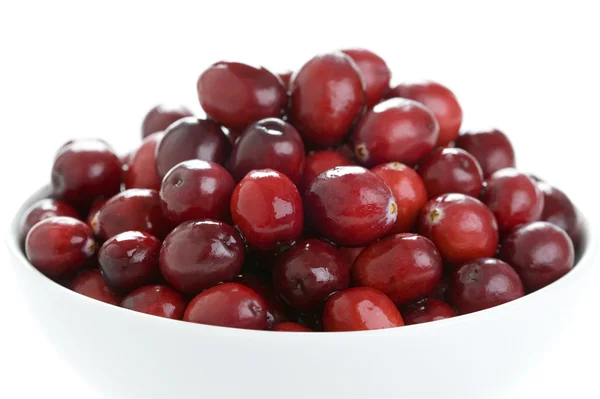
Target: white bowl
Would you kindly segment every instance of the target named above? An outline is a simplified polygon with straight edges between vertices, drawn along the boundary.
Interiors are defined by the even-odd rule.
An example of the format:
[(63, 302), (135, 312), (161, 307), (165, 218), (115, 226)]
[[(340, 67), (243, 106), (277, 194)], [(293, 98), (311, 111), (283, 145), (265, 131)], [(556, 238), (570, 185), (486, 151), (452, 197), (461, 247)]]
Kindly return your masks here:
[(18, 223), (24, 211), (35, 201), (46, 196), (50, 189), (44, 188), (36, 193), (19, 211), (12, 222), (8, 243), (12, 258), (12, 264), (23, 292), (40, 326), (72, 366), (109, 398), (139, 398), (285, 398), (289, 399), (324, 398), (473, 398), (478, 399), (500, 397), (540, 358), (547, 346), (566, 324), (578, 299), (578, 294), (593, 266), (598, 231), (585, 220), (585, 251), (575, 268), (560, 280), (528, 296), (504, 305), (476, 313), (436, 322), (377, 331), (338, 333), (281, 333), (224, 328), (181, 322), (147, 315), (108, 305), (77, 294), (48, 279), (31, 266), (21, 251), (18, 239)]

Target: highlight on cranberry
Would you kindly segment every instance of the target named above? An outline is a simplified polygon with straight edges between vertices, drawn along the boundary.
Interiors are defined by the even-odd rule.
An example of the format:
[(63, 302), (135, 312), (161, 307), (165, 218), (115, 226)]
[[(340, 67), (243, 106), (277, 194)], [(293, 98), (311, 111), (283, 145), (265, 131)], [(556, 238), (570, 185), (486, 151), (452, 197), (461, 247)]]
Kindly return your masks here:
[(563, 191), (517, 167), (515, 153), (509, 138), (499, 129), (465, 130), (459, 95), (436, 81), (393, 83), (397, 77), (382, 56), (364, 48), (349, 48), (316, 55), (297, 70), (275, 73), (266, 68), (237, 62), (218, 61), (199, 74), (196, 86), (202, 117), (183, 105), (158, 105), (149, 110), (141, 125), (142, 138), (137, 147), (119, 157), (103, 139), (73, 139), (60, 147), (51, 167), (51, 194), (32, 203), (20, 219), (19, 240), (30, 264), (47, 277), (88, 298), (145, 314), (211, 326), (296, 333), (362, 331), (429, 323), (500, 306), (557, 282), (574, 268), (585, 240), (583, 221), (571, 199)]

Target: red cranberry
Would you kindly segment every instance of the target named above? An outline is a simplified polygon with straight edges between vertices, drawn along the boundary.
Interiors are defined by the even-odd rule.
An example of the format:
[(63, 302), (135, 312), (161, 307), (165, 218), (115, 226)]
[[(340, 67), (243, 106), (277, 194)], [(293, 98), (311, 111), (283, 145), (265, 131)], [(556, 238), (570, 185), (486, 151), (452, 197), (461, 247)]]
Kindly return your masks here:
[(82, 273), (73, 279), (70, 286), (71, 290), (80, 294), (109, 304), (118, 306), (121, 301), (121, 297), (110, 289), (103, 278), (99, 270), (95, 269)]
[(20, 222), (20, 239), (23, 243), (28, 233), (34, 225), (43, 220), (55, 216), (64, 216), (74, 218), (79, 218), (77, 211), (69, 205), (63, 202), (52, 199), (42, 199), (31, 205), (24, 214)]
[(301, 185), (300, 186), (303, 191), (309, 187), (319, 174), (338, 166), (350, 166), (354, 164), (350, 159), (339, 152), (335, 150), (323, 150), (314, 152), (306, 157)]
[(533, 180), (526, 175), (511, 168), (506, 168), (493, 173), (487, 180), (487, 185), (482, 196), (482, 200), (495, 215), (500, 231), (508, 231), (521, 224), (527, 223), (539, 220), (542, 214), (544, 203), (544, 196)]
[(229, 202), (235, 186), (235, 182), (227, 170), (213, 162), (197, 160), (189, 160), (181, 163), (172, 168), (164, 178), (160, 191), (161, 202), (164, 213), (173, 225), (177, 225), (185, 221), (210, 218), (229, 221)]
[(302, 202), (297, 189), (290, 179), (281, 173), (269, 169), (253, 170), (247, 174), (236, 187), (231, 198), (231, 212), (232, 218), (250, 246), (259, 250), (268, 251), (292, 242), (299, 238), (302, 232), (303, 224), (303, 215)]
[(98, 198), (100, 199), (95, 200), (91, 206), (87, 215), (86, 219), (86, 223), (90, 226), (92, 225), (92, 222), (96, 214), (104, 205), (108, 200), (103, 198)]
[(476, 199), (462, 194), (444, 194), (428, 202), (421, 211), (419, 222), (419, 233), (432, 240), (440, 252), (444, 260), (452, 264), (457, 265), (483, 257), (491, 257), (495, 255), (499, 240), (497, 224), (493, 214), (483, 203)]
[(480, 258), (464, 264), (455, 271), (452, 277), (450, 289), (453, 303), (460, 314), (470, 313), (500, 305), (524, 296), (524, 289), (520, 278), (513, 268), (503, 261), (492, 258)]
[(140, 231), (149, 233), (157, 238), (161, 239), (166, 235), (169, 230), (168, 222), (163, 214), (160, 203), (160, 198), (158, 192), (154, 190), (142, 189), (129, 189), (113, 197), (104, 204), (93, 218), (91, 225), (96, 235), (100, 240), (104, 241), (120, 233), (127, 231)]
[(267, 329), (271, 329), (275, 325), (287, 321), (286, 311), (282, 302), (278, 299), (269, 283), (265, 280), (255, 275), (245, 273), (245, 274), (238, 276), (234, 281), (249, 287), (262, 297), (265, 303), (265, 309), (267, 317)]
[(290, 115), (291, 122), (300, 132), (303, 137), (309, 144), (320, 147), (334, 146), (342, 142), (363, 110), (364, 98), (364, 84), (357, 66), (348, 56), (340, 52), (335, 52), (316, 56), (306, 63), (294, 77), (290, 89), (291, 94)]
[(326, 238), (340, 245), (349, 246), (364, 246), (381, 237), (388, 232), (396, 221), (398, 208), (391, 191), (382, 180), (373, 173), (361, 167), (353, 166), (346, 166), (332, 169), (320, 174), (313, 182), (306, 192), (304, 203), (307, 217), (310, 219), (312, 227)]
[(171, 124), (178, 120), (188, 116), (192, 116), (192, 112), (184, 106), (169, 104), (162, 104), (154, 107), (148, 112), (144, 119), (142, 126), (142, 137), (144, 138), (156, 132), (163, 131), (167, 129)]
[(484, 177), (486, 178), (496, 171), (501, 169), (515, 166), (515, 155), (511, 144), (507, 136), (502, 132), (496, 129), (475, 132), (468, 132), (461, 135), (455, 140), (455, 146), (468, 152), (476, 158), (482, 169)]
[(289, 332), (312, 332), (312, 330), (297, 323), (291, 322), (282, 322), (274, 325), (271, 329), (272, 331)]
[(282, 82), (278, 77), (263, 67), (255, 67), (241, 63), (221, 61), (214, 64), (202, 73), (197, 84), (198, 95), (201, 106), (210, 117), (222, 124), (237, 129), (242, 129), (254, 122), (265, 118), (281, 116), (287, 106), (288, 99), (287, 91)]
[(290, 87), (290, 83), (293, 73), (291, 70), (288, 70), (277, 74), (279, 75), (278, 76), (282, 81), (286, 89)]
[(458, 136), (460, 127), (462, 122), (462, 110), (454, 94), (446, 87), (438, 83), (429, 81), (424, 82), (401, 84), (396, 86), (389, 91), (386, 96), (387, 98), (400, 97), (410, 99), (419, 102), (432, 111), (439, 124), (439, 135), (435, 146), (445, 146)]
[(363, 164), (370, 167), (383, 163), (396, 161), (411, 165), (416, 163), (433, 149), (439, 134), (439, 127), (434, 115), (420, 103), (406, 99), (394, 98), (383, 102), (377, 105), (372, 109), (360, 120), (353, 134), (352, 141), (356, 158)]
[(267, 322), (264, 300), (253, 290), (239, 283), (225, 283), (206, 290), (197, 296), (191, 301), (186, 310), (184, 316), (185, 321), (218, 326), (258, 330), (262, 330), (266, 328)]
[(552, 223), (561, 228), (569, 235), (576, 248), (581, 238), (581, 224), (575, 207), (571, 201), (562, 191), (543, 182), (538, 182), (537, 185), (544, 195), (544, 206), (540, 220)]
[(56, 198), (67, 202), (76, 207), (87, 207), (98, 197), (110, 197), (120, 191), (122, 175), (122, 166), (120, 160), (112, 151), (106, 143), (100, 140), (86, 140), (73, 141), (66, 144), (60, 149), (55, 159), (52, 171), (52, 181), (53, 191)]
[(121, 303), (121, 307), (139, 312), (161, 317), (180, 320), (182, 319), (187, 305), (187, 302), (183, 296), (168, 286), (156, 285), (152, 285), (139, 288), (125, 297)]
[(427, 201), (427, 194), (425, 186), (421, 178), (414, 170), (399, 162), (394, 162), (380, 165), (372, 169), (372, 172), (381, 178), (391, 190), (398, 207), (398, 213), (396, 221), (393, 227), (390, 231), (391, 234), (407, 232), (413, 231), (420, 211)]
[(433, 243), (427, 238), (414, 234), (399, 234), (386, 238), (372, 244), (362, 251), (355, 261), (352, 267), (352, 274), (355, 285), (375, 288), (383, 292), (398, 306), (407, 304), (425, 296), (433, 290), (441, 279), (443, 269), (441, 256)]
[(224, 165), (231, 151), (231, 144), (219, 126), (215, 122), (208, 120), (204, 120), (193, 117), (188, 117), (178, 121), (169, 127), (157, 147), (156, 152), (156, 168), (159, 179), (163, 179), (170, 169), (181, 162), (192, 159), (197, 159), (214, 162), (219, 164)]
[(375, 289), (368, 287), (356, 287), (344, 290), (333, 295), (328, 299), (323, 312), (323, 322), (325, 331), (350, 331), (371, 330), (398, 327), (405, 325), (400, 313), (392, 301), (383, 293)]
[(48, 277), (55, 279), (68, 276), (83, 268), (96, 251), (96, 246), (91, 228), (86, 224), (76, 219), (69, 217), (54, 216), (43, 220), (32, 227), (26, 238), (25, 248), (27, 257), (31, 264)]
[(406, 325), (420, 324), (454, 317), (457, 315), (453, 308), (445, 302), (435, 299), (429, 298), (408, 306), (404, 309), (401, 313)]
[(341, 51), (351, 58), (356, 64), (364, 81), (365, 87), (365, 102), (368, 107), (372, 107), (382, 99), (384, 92), (388, 89), (391, 73), (387, 65), (383, 59), (371, 51), (364, 49), (349, 49)]
[(437, 299), (441, 301), (448, 302), (449, 300), (449, 277), (448, 273), (445, 273), (440, 280), (432, 292), (427, 296), (430, 298)]
[(270, 118), (261, 120), (249, 126), (243, 133), (235, 145), (228, 163), (229, 170), (236, 181), (240, 181), (246, 174), (253, 170), (270, 168), (278, 171), (289, 177), (294, 183), (298, 183), (302, 173), (304, 164), (304, 145), (300, 136), (293, 126), (279, 119)]
[(125, 172), (125, 186), (127, 189), (132, 188), (142, 188), (160, 190), (161, 180), (156, 171), (156, 147), (164, 135), (164, 132), (156, 132), (146, 137), (139, 148), (132, 154), (127, 170)]
[(340, 253), (346, 262), (347, 266), (352, 266), (355, 260), (358, 256), (365, 248), (366, 247), (340, 247), (339, 250)]
[(574, 250), (572, 242), (564, 230), (549, 222), (535, 222), (520, 227), (511, 232), (502, 242), (500, 253), (500, 258), (512, 265), (520, 276), (526, 289), (530, 291), (535, 291), (546, 286), (555, 281), (570, 271), (574, 265)]

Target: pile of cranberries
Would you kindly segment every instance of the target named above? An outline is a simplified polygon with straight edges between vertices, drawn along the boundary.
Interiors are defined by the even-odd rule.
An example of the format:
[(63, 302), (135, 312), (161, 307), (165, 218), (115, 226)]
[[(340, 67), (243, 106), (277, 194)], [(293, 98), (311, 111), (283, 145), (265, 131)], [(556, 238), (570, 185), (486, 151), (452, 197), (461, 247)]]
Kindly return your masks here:
[(416, 82), (390, 86), (390, 71), (383, 59), (368, 50), (344, 50), (315, 56), (293, 75), (235, 62), (216, 62), (201, 74), (197, 83), (198, 98), (208, 119), (197, 118), (185, 107), (156, 106), (144, 118), (140, 148), (119, 158), (107, 143), (99, 139), (69, 141), (58, 150), (52, 169), (52, 197), (34, 203), (21, 220), (21, 234), (27, 258), (41, 273), (81, 294), (114, 305), (157, 316), (219, 326), (276, 331), (345, 331), (379, 329), (428, 322), (482, 310), (511, 301), (552, 283), (574, 267), (575, 249), (580, 245), (581, 225), (576, 210), (566, 194), (538, 179), (515, 169), (515, 153), (506, 135), (498, 130), (460, 132), (463, 110), (451, 90), (435, 82)]

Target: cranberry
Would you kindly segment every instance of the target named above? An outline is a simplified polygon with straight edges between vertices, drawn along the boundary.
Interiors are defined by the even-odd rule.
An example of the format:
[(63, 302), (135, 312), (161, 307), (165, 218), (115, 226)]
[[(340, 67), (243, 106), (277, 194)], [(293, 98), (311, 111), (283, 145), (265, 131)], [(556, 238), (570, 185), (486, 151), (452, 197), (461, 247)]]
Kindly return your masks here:
[(104, 204), (93, 218), (91, 225), (97, 237), (103, 241), (120, 233), (127, 231), (140, 231), (147, 232), (161, 240), (168, 233), (169, 229), (168, 223), (162, 211), (158, 192), (154, 190), (144, 189), (129, 189), (113, 197)]
[(54, 216), (43, 220), (32, 227), (26, 238), (25, 246), (27, 258), (33, 266), (48, 277), (55, 279), (68, 276), (83, 268), (96, 251), (96, 245), (91, 228), (86, 224), (74, 218), (58, 216)]
[(398, 307), (407, 304), (425, 296), (433, 290), (441, 279), (443, 269), (441, 256), (433, 243), (428, 239), (419, 235), (406, 233), (388, 237), (372, 244), (362, 251), (355, 261), (352, 267), (352, 274), (355, 285), (375, 288), (385, 293)]
[(144, 119), (142, 126), (142, 137), (144, 138), (156, 132), (163, 131), (167, 129), (174, 122), (185, 117), (192, 116), (192, 112), (184, 106), (171, 104), (162, 104), (154, 107), (148, 112)]
[(499, 240), (497, 224), (493, 214), (483, 203), (476, 199), (462, 194), (444, 194), (428, 202), (421, 211), (419, 222), (419, 233), (432, 240), (440, 252), (444, 260), (452, 264), (457, 265), (483, 257), (490, 257), (495, 255)]
[(127, 170), (125, 172), (125, 188), (142, 188), (160, 190), (161, 180), (156, 171), (156, 147), (164, 135), (164, 132), (156, 132), (146, 137), (139, 148), (132, 154)]
[(23, 243), (28, 233), (34, 225), (43, 220), (55, 216), (64, 216), (74, 218), (79, 218), (77, 211), (69, 205), (63, 202), (52, 199), (42, 199), (31, 205), (24, 214), (20, 222), (20, 239)]
[(157, 147), (156, 152), (156, 168), (159, 179), (163, 179), (171, 168), (181, 162), (192, 159), (197, 159), (214, 162), (222, 165), (225, 164), (231, 150), (231, 144), (219, 126), (215, 122), (208, 120), (204, 120), (193, 117), (188, 117), (178, 121), (169, 127)]
[(482, 196), (482, 200), (495, 215), (500, 231), (508, 231), (521, 224), (527, 223), (539, 220), (542, 214), (544, 203), (544, 196), (533, 180), (526, 175), (511, 168), (506, 168), (493, 173), (487, 180), (487, 185)]
[(257, 67), (235, 62), (225, 62), (221, 61), (212, 65), (200, 75), (197, 85), (198, 95), (201, 106), (210, 117), (222, 124), (237, 129), (241, 129), (258, 120), (270, 117), (277, 117), (281, 116), (287, 105), (288, 100), (287, 91), (281, 79), (263, 67)]
[(341, 51), (351, 58), (356, 64), (364, 81), (365, 87), (365, 101), (367, 106), (371, 107), (378, 103), (383, 96), (384, 92), (388, 89), (391, 73), (387, 65), (383, 59), (371, 51), (364, 49), (348, 49)]
[(56, 156), (52, 170), (52, 183), (54, 196), (58, 199), (65, 201), (76, 207), (87, 207), (98, 197), (109, 197), (119, 192), (121, 184), (122, 172), (121, 162), (104, 141), (87, 139), (72, 141), (63, 145)]
[(416, 224), (420, 210), (424, 206), (427, 201), (427, 194), (425, 186), (421, 178), (414, 170), (399, 162), (394, 162), (380, 165), (372, 169), (372, 172), (381, 178), (391, 190), (398, 206), (398, 213), (396, 221), (393, 227), (390, 231), (391, 234), (409, 232), (413, 230)]
[(302, 173), (304, 164), (304, 145), (300, 136), (293, 126), (279, 119), (271, 118), (261, 120), (249, 126), (243, 133), (235, 145), (228, 163), (229, 170), (236, 181), (240, 181), (251, 170), (268, 168), (276, 170), (288, 176), (294, 183), (298, 183)]
[(312, 332), (312, 330), (297, 323), (291, 322), (282, 322), (274, 325), (271, 329), (272, 331), (289, 332)]
[(197, 296), (191, 301), (186, 310), (184, 316), (185, 321), (218, 326), (259, 330), (265, 330), (267, 322), (264, 300), (253, 290), (239, 283), (225, 283), (206, 290)]
[(430, 298), (437, 299), (445, 302), (449, 302), (449, 273), (443, 273), (442, 277), (436, 286), (433, 290), (428, 296)]
[(549, 222), (535, 222), (520, 227), (511, 232), (502, 242), (500, 253), (500, 258), (512, 265), (520, 276), (526, 289), (530, 291), (535, 291), (555, 281), (570, 271), (574, 265), (574, 250), (572, 242), (564, 230)]
[(470, 313), (500, 305), (524, 296), (523, 285), (518, 275), (512, 267), (503, 261), (492, 258), (480, 258), (468, 262), (459, 267), (453, 274), (451, 282), (451, 290), (452, 302), (460, 314)]
[(164, 213), (174, 226), (189, 220), (212, 218), (226, 221), (230, 219), (229, 214), (229, 202), (236, 183), (227, 170), (213, 162), (197, 160), (189, 160), (181, 163), (172, 168), (164, 178), (160, 191), (161, 202)]
[(314, 146), (325, 147), (336, 145), (342, 142), (363, 110), (364, 96), (364, 84), (357, 66), (348, 56), (340, 52), (335, 52), (315, 56), (302, 67), (294, 77), (290, 87), (291, 97), (289, 114), (291, 122), (299, 130), (305, 141)]
[(73, 279), (70, 286), (71, 290), (87, 297), (113, 305), (119, 306), (121, 301), (121, 297), (110, 289), (103, 278), (100, 271), (95, 269), (82, 273)]
[(306, 192), (304, 202), (306, 213), (314, 229), (328, 239), (340, 245), (349, 246), (363, 246), (368, 244), (387, 233), (396, 221), (398, 208), (391, 191), (382, 180), (373, 173), (361, 167), (353, 166), (346, 166), (332, 169), (320, 174), (313, 182)]
[(293, 74), (294, 73), (290, 70), (288, 70), (277, 74), (279, 75), (278, 76), (282, 81), (286, 89), (289, 88), (291, 79)]
[(323, 320), (322, 309), (313, 312), (301, 313), (296, 313), (295, 318), (296, 322), (302, 326), (307, 328), (313, 331), (317, 331), (321, 332), (324, 331), (323, 324)]
[(238, 276), (234, 281), (249, 287), (262, 297), (265, 303), (265, 309), (267, 317), (267, 329), (271, 329), (274, 325), (279, 324), (287, 320), (285, 307), (276, 296), (272, 288), (267, 281), (255, 275), (245, 273), (245, 274)]
[(457, 315), (453, 308), (445, 302), (435, 299), (429, 298), (408, 306), (404, 309), (401, 313), (406, 325), (420, 324), (454, 317)]
[(281, 173), (270, 169), (253, 170), (247, 174), (235, 188), (231, 200), (231, 212), (232, 218), (250, 246), (259, 250), (268, 251), (292, 242), (299, 238), (302, 232), (303, 224), (303, 215), (302, 202), (297, 189), (290, 179)]
[(439, 124), (439, 135), (435, 146), (445, 146), (458, 136), (460, 127), (462, 122), (462, 110), (454, 94), (446, 87), (438, 83), (429, 81), (424, 82), (400, 84), (391, 89), (386, 95), (387, 98), (400, 97), (410, 99), (419, 102), (432, 111)]
[(365, 248), (366, 247), (340, 247), (339, 250), (340, 253), (346, 262), (347, 266), (352, 266), (355, 260), (358, 256)]
[(318, 175), (328, 170), (338, 166), (350, 166), (354, 164), (350, 159), (339, 152), (335, 150), (323, 150), (314, 152), (306, 157), (302, 179), (300, 187), (303, 191), (311, 185)]
[(544, 195), (544, 206), (540, 220), (550, 222), (563, 229), (570, 237), (577, 248), (581, 237), (581, 223), (575, 207), (569, 198), (562, 191), (543, 182), (538, 182), (537, 185)]
[(356, 287), (344, 290), (333, 295), (327, 300), (324, 310), (323, 317), (323, 322), (325, 331), (350, 331), (371, 330), (398, 327), (405, 325), (400, 313), (392, 301), (383, 293), (375, 289), (368, 287)]
[(515, 166), (515, 155), (511, 144), (507, 136), (502, 132), (496, 129), (492, 129), (475, 132), (468, 132), (461, 135), (455, 140), (455, 146), (468, 152), (476, 158), (482, 169), (484, 177), (486, 178), (498, 170)]
[(96, 214), (104, 205), (108, 200), (104, 198), (99, 198), (93, 202), (90, 208), (86, 218), (86, 222), (90, 227), (92, 224), (92, 222)]
[(363, 164), (370, 167), (383, 163), (396, 161), (411, 165), (416, 163), (433, 149), (439, 134), (439, 127), (434, 115), (420, 103), (406, 99), (394, 98), (383, 102), (377, 105), (372, 109), (360, 120), (353, 134), (352, 141), (356, 158)]
[(152, 285), (139, 288), (125, 297), (121, 303), (121, 307), (139, 312), (161, 317), (180, 320), (182, 319), (187, 305), (187, 302), (183, 296), (168, 286), (158, 285)]

